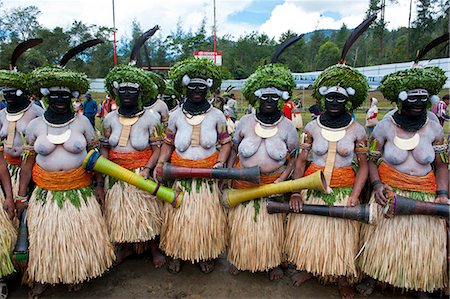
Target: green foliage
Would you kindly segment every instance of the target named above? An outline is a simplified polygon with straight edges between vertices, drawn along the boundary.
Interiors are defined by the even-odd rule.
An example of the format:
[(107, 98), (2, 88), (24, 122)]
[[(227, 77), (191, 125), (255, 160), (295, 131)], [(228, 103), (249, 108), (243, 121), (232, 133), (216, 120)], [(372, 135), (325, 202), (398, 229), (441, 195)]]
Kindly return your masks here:
[(427, 67), (425, 68), (419, 67), (403, 70), (392, 73), (383, 77), (379, 89), (385, 98), (392, 102), (396, 102), (399, 101), (398, 96), (400, 92), (419, 88), (427, 90), (430, 95), (437, 95), (442, 88), (447, 78), (443, 70), (437, 67)]
[(72, 91), (79, 91), (81, 94), (86, 93), (89, 88), (89, 80), (86, 74), (74, 71), (64, 68), (57, 66), (48, 66), (35, 69), (34, 71), (30, 73), (28, 80), (28, 89), (34, 94), (39, 94), (40, 88), (47, 88), (59, 86), (63, 86), (68, 88)]
[[(259, 67), (246, 81), (242, 92), (244, 96), (249, 102), (252, 106), (257, 106), (258, 98), (254, 94), (255, 91), (262, 88), (274, 87), (280, 90), (289, 92), (292, 97), (292, 92), (296, 85), (293, 79), (290, 70), (286, 66), (279, 64), (270, 64), (263, 66)], [(284, 104), (284, 101), (280, 100), (279, 103)]]
[(26, 83), (26, 75), (20, 72), (14, 71), (4, 70), (0, 70), (0, 87), (7, 87), (21, 89), (22, 91), (26, 93), (28, 91)]
[(169, 77), (172, 81), (173, 79), (174, 89), (181, 94), (185, 94), (186, 90), (185, 86), (183, 86), (182, 81), (183, 76), (187, 75), (191, 78), (201, 78), (205, 80), (209, 78), (213, 80), (213, 85), (209, 90), (216, 90), (221, 84), (222, 79), (220, 70), (218, 66), (214, 65), (210, 60), (204, 59), (189, 58), (174, 65), (169, 72)]
[(340, 55), (340, 51), (338, 47), (333, 42), (329, 41), (326, 42), (320, 46), (318, 53), (316, 57), (317, 62), (316, 67), (317, 65), (317, 69), (323, 69), (330, 66), (335, 64), (339, 61)]
[(133, 66), (125, 65), (118, 65), (111, 70), (107, 75), (105, 79), (105, 86), (108, 93), (115, 99), (116, 103), (120, 106), (120, 100), (116, 91), (113, 85), (114, 80), (120, 84), (121, 83), (127, 82), (139, 84), (141, 92), (138, 101), (138, 106), (141, 110), (143, 106), (143, 99), (154, 99), (158, 93), (157, 87), (149, 73), (141, 69), (139, 69)]
[(344, 88), (352, 87), (355, 91), (355, 95), (349, 96), (349, 100), (352, 104), (350, 111), (357, 108), (366, 100), (369, 87), (366, 78), (357, 70), (349, 66), (341, 64), (337, 64), (329, 67), (322, 72), (317, 78), (313, 84), (313, 97), (318, 100), (320, 100), (324, 97), (319, 93), (319, 88), (323, 86), (329, 87), (334, 86), (340, 86)]

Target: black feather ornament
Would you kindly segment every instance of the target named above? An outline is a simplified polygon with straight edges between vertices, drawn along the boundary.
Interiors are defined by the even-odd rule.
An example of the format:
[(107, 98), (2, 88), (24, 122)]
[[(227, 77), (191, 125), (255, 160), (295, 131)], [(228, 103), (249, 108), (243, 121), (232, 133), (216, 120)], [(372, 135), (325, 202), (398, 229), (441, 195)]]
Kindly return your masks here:
[(12, 70), (16, 67), (16, 63), (19, 57), (27, 50), (43, 42), (43, 39), (39, 38), (35, 38), (37, 39), (30, 39), (23, 42), (18, 45), (17, 46), (14, 50), (11, 57), (10, 69)]
[(300, 35), (295, 36), (288, 39), (279, 45), (277, 47), (271, 59), (271, 63), (275, 63), (278, 59), (281, 54), (290, 46), (302, 38), (303, 38), (304, 34), (300, 34)]
[(89, 48), (101, 43), (105, 42), (101, 39), (94, 39), (87, 41), (71, 49), (62, 57), (60, 61), (59, 66), (64, 67), (71, 58)]

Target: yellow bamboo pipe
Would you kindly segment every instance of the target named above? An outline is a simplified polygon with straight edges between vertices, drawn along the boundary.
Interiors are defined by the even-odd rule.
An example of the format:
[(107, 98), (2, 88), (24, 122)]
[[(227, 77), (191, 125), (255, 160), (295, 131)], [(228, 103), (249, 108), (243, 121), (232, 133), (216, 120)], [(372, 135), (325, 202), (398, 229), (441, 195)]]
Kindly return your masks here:
[(93, 170), (110, 176), (133, 185), (142, 190), (149, 192), (158, 198), (170, 203), (173, 207), (178, 208), (181, 204), (183, 196), (183, 192), (178, 192), (166, 187), (162, 186), (158, 183), (147, 179), (105, 158), (97, 151), (91, 150), (87, 155), (83, 163), (84, 168), (89, 171)]
[(243, 202), (272, 195), (299, 191), (305, 189), (315, 190), (325, 192), (327, 187), (324, 175), (322, 171), (317, 171), (314, 173), (302, 178), (276, 183), (268, 184), (256, 187), (244, 189), (230, 189), (224, 190), (222, 197), (222, 204), (227, 208), (233, 207)]

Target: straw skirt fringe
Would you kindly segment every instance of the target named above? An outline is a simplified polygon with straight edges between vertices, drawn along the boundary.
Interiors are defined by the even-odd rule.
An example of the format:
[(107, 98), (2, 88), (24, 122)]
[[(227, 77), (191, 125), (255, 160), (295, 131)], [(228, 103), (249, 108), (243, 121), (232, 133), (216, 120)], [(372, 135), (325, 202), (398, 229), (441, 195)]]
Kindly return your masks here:
[[(362, 271), (375, 279), (403, 289), (430, 292), (442, 289), (448, 286), (447, 257), (447, 233), (445, 220), (437, 217), (420, 215), (402, 216), (395, 216), (390, 219), (383, 218), (381, 208), (378, 208), (378, 221), (376, 226), (363, 225), (361, 232), (361, 242), (364, 248), (359, 260)], [(404, 196), (409, 197), (409, 191), (396, 192)], [(431, 195), (425, 201), (433, 201), (435, 196)], [(374, 202), (373, 194), (370, 202)]]
[[(217, 182), (213, 182), (210, 185), (207, 180), (202, 180), (192, 179), (190, 191), (184, 190), (180, 182), (176, 182), (174, 189), (182, 189), (184, 192), (183, 200), (179, 208), (174, 208), (169, 204), (164, 204), (164, 218), (161, 233), (160, 248), (169, 256), (188, 261), (195, 262), (217, 258), (225, 249), (227, 244), (227, 224), (226, 213), (220, 202), (219, 193)], [(197, 181), (200, 187), (197, 192)]]
[[(356, 262), (359, 246), (359, 241), (360, 223), (356, 221), (319, 216), (296, 214), (289, 214), (288, 219), (285, 241), (285, 250), (288, 262), (296, 265), (297, 270), (310, 272), (314, 275), (323, 277), (325, 281), (335, 281), (338, 277), (343, 276), (347, 277), (351, 283), (359, 279), (359, 273)], [(321, 198), (310, 195), (304, 204), (324, 204)], [(337, 193), (338, 199), (333, 205), (345, 205), (349, 196)], [(301, 192), (305, 194), (306, 190)]]
[[(280, 265), (282, 261), (283, 253), (284, 229), (284, 224), (285, 214), (268, 214), (267, 210), (266, 199), (259, 199), (260, 208), (258, 213), (255, 211), (253, 199), (245, 205), (241, 204), (231, 209), (228, 216), (229, 224), (229, 234), (228, 261), (240, 270), (247, 270), (252, 272), (261, 271), (267, 271)], [(254, 214), (257, 213), (256, 220)]]
[(106, 194), (105, 205), (105, 216), (111, 241), (115, 243), (132, 243), (143, 242), (154, 239), (160, 232), (162, 220), (161, 212), (162, 210), (162, 201), (149, 193), (125, 182), (117, 181)]
[(3, 192), (0, 191), (0, 278), (1, 278), (13, 273), (15, 271), (10, 256), (13, 249), (15, 245), (17, 236), (17, 232), (9, 218), (9, 217), (2, 207), (4, 201), (4, 197)]
[(76, 208), (67, 198), (62, 204), (62, 208), (58, 207), (57, 201), (53, 199), (53, 191), (48, 191), (45, 199), (36, 199), (39, 188), (36, 188), (30, 199), (27, 216), (27, 221), (29, 233), (29, 260), (27, 272), (30, 282), (36, 282), (54, 284), (60, 283), (69, 284), (78, 284), (101, 275), (111, 266), (115, 257), (113, 248), (108, 238), (106, 226), (98, 203), (94, 195), (83, 199), (80, 191), (78, 191), (80, 206)]

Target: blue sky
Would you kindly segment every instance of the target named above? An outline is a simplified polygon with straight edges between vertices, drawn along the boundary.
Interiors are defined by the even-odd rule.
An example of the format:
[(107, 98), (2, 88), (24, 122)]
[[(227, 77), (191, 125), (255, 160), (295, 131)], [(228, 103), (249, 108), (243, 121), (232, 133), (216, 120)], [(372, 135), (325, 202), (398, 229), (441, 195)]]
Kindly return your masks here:
[[(298, 33), (310, 32), (316, 29), (339, 29), (344, 23), (350, 28), (357, 26), (363, 19), (368, 6), (369, 0), (348, 0), (344, 1), (334, 0), (216, 0), (217, 30), (219, 36), (230, 35), (236, 38), (254, 31), (265, 33), (271, 37), (277, 38), (284, 32), (288, 30)], [(116, 25), (119, 37), (129, 37), (131, 33), (131, 24), (133, 20), (137, 21), (145, 31), (157, 24), (162, 28), (157, 34), (165, 36), (176, 30), (176, 24), (180, 21), (186, 30), (196, 30), (203, 19), (207, 19), (207, 29), (212, 33), (213, 23), (213, 0), (114, 0), (116, 13)], [(57, 26), (68, 28), (74, 20), (80, 20), (88, 24), (94, 24), (112, 27), (112, 0), (0, 0), (3, 4), (3, 9), (10, 9), (14, 7), (33, 5), (37, 6), (41, 12), (37, 20), (48, 29)], [(398, 0), (396, 4), (387, 1), (386, 18), (389, 29), (407, 26), (408, 18), (409, 0)]]
[(272, 11), (277, 5), (281, 5), (285, 0), (275, 0), (271, 1), (263, 0), (255, 0), (244, 10), (231, 15), (228, 20), (231, 22), (247, 22), (254, 25), (258, 25), (264, 23), (270, 16)]

